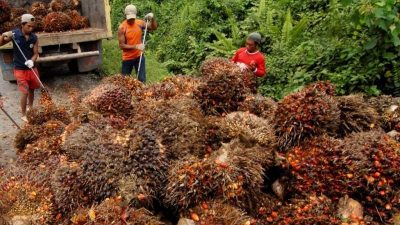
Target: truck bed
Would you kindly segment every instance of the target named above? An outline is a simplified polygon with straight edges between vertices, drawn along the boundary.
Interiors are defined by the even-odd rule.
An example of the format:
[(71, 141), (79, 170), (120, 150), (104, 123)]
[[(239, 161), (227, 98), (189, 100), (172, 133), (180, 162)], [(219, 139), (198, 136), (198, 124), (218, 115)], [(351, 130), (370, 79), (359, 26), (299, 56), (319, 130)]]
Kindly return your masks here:
[[(40, 33), (36, 33), (38, 37), (39, 41), (39, 46), (45, 46), (65, 44), (72, 43), (76, 43), (92, 41), (103, 39), (109, 37), (107, 30), (96, 28), (88, 28), (86, 29), (55, 33), (46, 33), (44, 32)], [(0, 49), (12, 49), (12, 43), (7, 44), (7, 45), (0, 47)]]

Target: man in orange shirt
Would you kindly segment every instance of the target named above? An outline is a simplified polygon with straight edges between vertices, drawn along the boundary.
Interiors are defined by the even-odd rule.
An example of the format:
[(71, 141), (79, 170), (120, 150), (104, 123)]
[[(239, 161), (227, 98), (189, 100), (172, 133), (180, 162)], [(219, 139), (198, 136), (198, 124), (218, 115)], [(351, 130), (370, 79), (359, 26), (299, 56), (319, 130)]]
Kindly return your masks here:
[(138, 71), (139, 67), (139, 63), (141, 54), (145, 49), (145, 45), (143, 42), (143, 36), (146, 25), (146, 21), (148, 26), (148, 30), (155, 30), (158, 26), (153, 14), (153, 13), (147, 14), (144, 18), (145, 21), (137, 19), (137, 8), (133, 5), (128, 5), (125, 9), (126, 20), (119, 26), (118, 34), (119, 46), (123, 52), (122, 56), (123, 60), (122, 65), (122, 74), (130, 76), (134, 67), (137, 75), (138, 73), (138, 79), (145, 84), (146, 80), (146, 74), (145, 59), (144, 54), (140, 66), (140, 71)]

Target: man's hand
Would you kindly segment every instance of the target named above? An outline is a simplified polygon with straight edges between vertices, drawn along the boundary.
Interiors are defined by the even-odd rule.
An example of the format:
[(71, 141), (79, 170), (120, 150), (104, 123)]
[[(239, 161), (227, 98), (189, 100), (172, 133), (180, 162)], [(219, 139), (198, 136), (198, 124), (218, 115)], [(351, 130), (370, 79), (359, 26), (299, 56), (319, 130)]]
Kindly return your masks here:
[(257, 67), (256, 63), (254, 62), (256, 61), (252, 61), (250, 64), (250, 68), (249, 69), (254, 72), (256, 71)]
[(152, 13), (148, 13), (144, 18), (145, 21), (149, 21), (153, 20), (154, 16), (154, 14)]
[(137, 50), (144, 51), (145, 47), (145, 44), (137, 44), (139, 45), (135, 45), (135, 47)]
[(9, 31), (2, 34), (2, 36), (8, 40), (12, 40), (13, 36), (14, 38), (14, 33), (11, 31)]
[(249, 69), (247, 65), (243, 63), (237, 63), (237, 64), (241, 71), (242, 72), (248, 69)]
[(34, 67), (34, 62), (31, 60), (27, 60), (25, 63), (26, 66), (30, 69)]

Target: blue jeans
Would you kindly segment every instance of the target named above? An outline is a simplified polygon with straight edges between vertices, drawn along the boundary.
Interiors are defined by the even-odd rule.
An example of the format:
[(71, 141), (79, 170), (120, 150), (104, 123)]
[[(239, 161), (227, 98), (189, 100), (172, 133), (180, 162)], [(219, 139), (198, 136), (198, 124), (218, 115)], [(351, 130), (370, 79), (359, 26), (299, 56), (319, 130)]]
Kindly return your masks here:
[(143, 83), (147, 82), (146, 81), (146, 72), (145, 59), (144, 55), (143, 55), (141, 63), (141, 67), (139, 73), (138, 73), (140, 57), (136, 58), (137, 59), (127, 60), (122, 62), (122, 74), (128, 76), (130, 76), (132, 72), (133, 68), (135, 68), (136, 75), (137, 73), (138, 75), (138, 80), (139, 80)]

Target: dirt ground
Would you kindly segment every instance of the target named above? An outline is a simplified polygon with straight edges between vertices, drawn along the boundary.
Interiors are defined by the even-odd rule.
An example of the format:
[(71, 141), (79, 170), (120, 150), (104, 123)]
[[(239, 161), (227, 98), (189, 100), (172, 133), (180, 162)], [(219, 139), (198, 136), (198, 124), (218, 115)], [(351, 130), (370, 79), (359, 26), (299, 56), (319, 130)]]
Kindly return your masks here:
[[(67, 68), (63, 66), (41, 71), (42, 82), (47, 86), (54, 101), (58, 104), (64, 105), (68, 103), (66, 87), (68, 86), (79, 89), (83, 95), (88, 92), (99, 82), (98, 76), (91, 74), (70, 74)], [(13, 163), (16, 158), (16, 151), (13, 144), (14, 138), (19, 129), (10, 121), (2, 111), (0, 111), (0, 166), (4, 166)], [(14, 119), (21, 127), (24, 125), (23, 121), (20, 119), (21, 115), (19, 100), (20, 95), (16, 83), (11, 83), (0, 78), (0, 89), (5, 101), (4, 108)], [(40, 96), (40, 91), (37, 89), (35, 99), (34, 106), (39, 103), (37, 100)]]

